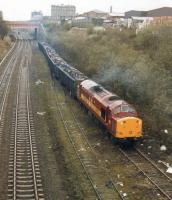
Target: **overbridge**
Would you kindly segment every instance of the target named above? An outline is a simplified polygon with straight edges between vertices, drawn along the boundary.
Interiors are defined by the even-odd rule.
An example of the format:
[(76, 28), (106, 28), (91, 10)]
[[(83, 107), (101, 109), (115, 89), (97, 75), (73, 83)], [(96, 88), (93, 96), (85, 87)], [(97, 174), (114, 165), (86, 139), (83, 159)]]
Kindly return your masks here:
[(40, 23), (29, 21), (6, 21), (7, 26), (11, 29), (29, 29), (31, 30), (35, 29), (39, 29), (40, 25)]
[(41, 26), (39, 22), (25, 21), (6, 21), (7, 26), (12, 30), (19, 30), (23, 29), (22, 30), (24, 29), (34, 31), (34, 38), (37, 39), (37, 34), (40, 29)]

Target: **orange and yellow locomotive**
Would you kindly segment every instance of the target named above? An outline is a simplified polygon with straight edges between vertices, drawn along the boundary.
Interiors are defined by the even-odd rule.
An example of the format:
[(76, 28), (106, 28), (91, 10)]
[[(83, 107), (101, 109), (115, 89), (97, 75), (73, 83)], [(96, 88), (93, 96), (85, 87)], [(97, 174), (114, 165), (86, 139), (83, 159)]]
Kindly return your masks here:
[(78, 87), (78, 98), (94, 115), (107, 129), (110, 134), (115, 138), (122, 139), (134, 139), (134, 140), (138, 139), (142, 137), (142, 120), (137, 117), (137, 113), (133, 107), (129, 104), (123, 100), (122, 100), (116, 95), (110, 92), (95, 82), (91, 80), (87, 79), (80, 83)]

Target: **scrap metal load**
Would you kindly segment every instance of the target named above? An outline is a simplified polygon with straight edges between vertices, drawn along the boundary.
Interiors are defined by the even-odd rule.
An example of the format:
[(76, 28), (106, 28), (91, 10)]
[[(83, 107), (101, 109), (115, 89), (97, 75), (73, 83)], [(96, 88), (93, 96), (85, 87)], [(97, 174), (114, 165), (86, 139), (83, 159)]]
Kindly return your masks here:
[(57, 54), (55, 50), (48, 44), (39, 42), (38, 44), (40, 49), (44, 54), (48, 61), (51, 71), (54, 75), (67, 90), (69, 90), (70, 94), (75, 97), (78, 101), (84, 105), (87, 110), (91, 112), (93, 116), (99, 121), (103, 128), (105, 128), (107, 133), (114, 139), (122, 141), (135, 141), (142, 138), (142, 120), (138, 118), (137, 112), (133, 106), (132, 106), (115, 94), (107, 90), (103, 87), (95, 82), (91, 80), (81, 72), (75, 68), (71, 66)]

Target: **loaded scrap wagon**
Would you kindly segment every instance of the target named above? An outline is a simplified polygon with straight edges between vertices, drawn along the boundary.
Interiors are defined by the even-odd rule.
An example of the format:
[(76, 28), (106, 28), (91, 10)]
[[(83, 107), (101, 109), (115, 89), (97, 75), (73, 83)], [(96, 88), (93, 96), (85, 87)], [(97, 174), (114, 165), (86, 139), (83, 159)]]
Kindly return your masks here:
[(80, 82), (81, 82), (86, 79), (88, 78), (82, 73), (78, 70), (74, 68), (67, 64), (65, 64), (58, 67), (58, 78), (61, 83), (62, 84), (67, 88), (72, 96), (77, 97), (77, 88)]

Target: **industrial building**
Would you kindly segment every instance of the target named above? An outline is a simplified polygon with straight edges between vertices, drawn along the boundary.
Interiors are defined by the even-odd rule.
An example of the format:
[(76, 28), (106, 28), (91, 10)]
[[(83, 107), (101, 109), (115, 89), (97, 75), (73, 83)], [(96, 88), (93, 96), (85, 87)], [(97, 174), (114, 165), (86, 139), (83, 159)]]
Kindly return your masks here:
[(43, 19), (43, 15), (41, 11), (35, 11), (31, 13), (31, 20), (34, 21), (39, 21)]
[(78, 17), (74, 18), (71, 22), (71, 23), (73, 27), (86, 28), (92, 25), (93, 23), (91, 18), (85, 17)]
[(138, 17), (147, 17), (147, 11), (141, 11), (131, 10), (126, 12), (125, 13), (125, 18)]
[(80, 15), (80, 16), (84, 17), (95, 18), (106, 18), (108, 15), (108, 13), (98, 10), (91, 10), (93, 11), (86, 12)]
[(52, 5), (51, 8), (51, 18), (54, 20), (61, 20), (59, 21), (63, 20), (72, 19), (75, 17), (76, 13), (76, 7), (72, 5)]
[(146, 18), (144, 17), (149, 18), (153, 19), (151, 20), (151, 24), (158, 25), (164, 24), (169, 25), (167, 24), (172, 24), (172, 7), (163, 7), (161, 8), (155, 9), (147, 11), (139, 11), (133, 10), (126, 12), (125, 13), (125, 18), (129, 18), (133, 19), (131, 18), (136, 17), (142, 18), (140, 17)]
[(172, 24), (172, 7), (164, 7), (160, 8), (148, 11), (148, 16), (153, 18), (152, 25), (156, 25), (160, 24), (161, 25), (165, 25)]

